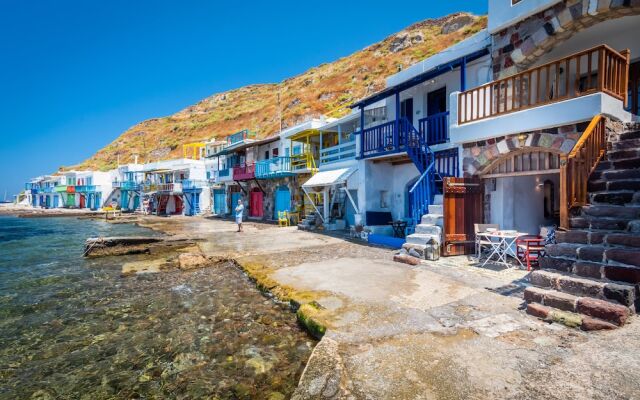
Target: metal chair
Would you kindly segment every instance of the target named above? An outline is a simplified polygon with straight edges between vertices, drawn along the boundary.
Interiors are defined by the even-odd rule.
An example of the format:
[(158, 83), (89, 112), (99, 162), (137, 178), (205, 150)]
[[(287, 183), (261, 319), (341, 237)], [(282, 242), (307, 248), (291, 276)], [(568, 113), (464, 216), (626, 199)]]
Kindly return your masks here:
[(491, 249), (492, 244), (490, 240), (483, 239), (477, 234), (480, 233), (485, 232), (489, 229), (499, 230), (499, 224), (474, 224), (474, 230), (475, 246), (476, 258), (479, 259), (482, 251), (482, 247), (488, 247), (486, 248)]
[(516, 241), (516, 245), (517, 257), (527, 264), (527, 271), (530, 271), (532, 265), (539, 266), (539, 258), (545, 254), (545, 239), (541, 236), (531, 235), (519, 237)]
[(287, 211), (278, 211), (278, 226), (281, 227), (290, 226), (289, 216)]

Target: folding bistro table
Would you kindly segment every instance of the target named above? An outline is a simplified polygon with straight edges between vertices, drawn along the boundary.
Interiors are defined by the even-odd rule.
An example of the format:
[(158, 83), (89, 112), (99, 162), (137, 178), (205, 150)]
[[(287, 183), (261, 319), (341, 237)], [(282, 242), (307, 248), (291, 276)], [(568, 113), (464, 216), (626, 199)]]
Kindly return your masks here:
[[(513, 257), (522, 268), (524, 268), (524, 266), (517, 256), (515, 246), (516, 241), (519, 237), (527, 235), (526, 233), (522, 233), (515, 231), (494, 231), (476, 233), (491, 243), (491, 248), (486, 259), (480, 267), (484, 267), (494, 256), (498, 258), (492, 262), (509, 267), (511, 266), (507, 258), (509, 256)], [(479, 262), (482, 261), (482, 252), (480, 255)]]

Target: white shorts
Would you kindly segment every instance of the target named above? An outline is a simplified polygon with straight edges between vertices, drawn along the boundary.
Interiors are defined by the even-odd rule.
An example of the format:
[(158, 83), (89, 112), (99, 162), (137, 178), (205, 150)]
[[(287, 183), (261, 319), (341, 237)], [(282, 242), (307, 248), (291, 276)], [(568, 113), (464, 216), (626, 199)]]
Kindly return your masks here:
[(236, 222), (237, 224), (241, 224), (242, 222), (242, 216), (236, 216)]

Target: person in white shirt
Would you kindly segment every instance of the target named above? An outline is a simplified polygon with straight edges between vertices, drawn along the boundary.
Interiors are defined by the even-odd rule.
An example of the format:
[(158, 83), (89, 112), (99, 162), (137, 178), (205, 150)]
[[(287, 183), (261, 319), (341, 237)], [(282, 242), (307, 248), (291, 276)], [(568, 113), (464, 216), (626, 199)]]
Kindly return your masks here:
[(244, 207), (241, 198), (240, 200), (239, 198), (237, 207), (235, 209), (235, 214), (236, 222), (238, 225), (238, 231), (236, 232), (242, 232), (243, 230), (242, 226), (242, 222)]

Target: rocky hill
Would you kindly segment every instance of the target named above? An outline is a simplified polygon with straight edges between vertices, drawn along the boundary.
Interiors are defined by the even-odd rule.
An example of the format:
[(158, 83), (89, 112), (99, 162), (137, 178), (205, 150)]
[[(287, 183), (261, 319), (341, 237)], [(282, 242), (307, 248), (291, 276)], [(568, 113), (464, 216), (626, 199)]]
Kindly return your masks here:
[(292, 126), (311, 117), (322, 115), (338, 117), (348, 113), (348, 106), (359, 99), (383, 88), (386, 77), (451, 45), (477, 32), (486, 26), (486, 18), (464, 13), (457, 13), (442, 18), (426, 20), (415, 24), (379, 42), (353, 54), (330, 63), (326, 63), (279, 83), (252, 85), (213, 95), (173, 115), (144, 121), (130, 128), (107, 146), (75, 168), (87, 168), (104, 170), (116, 167), (119, 158), (121, 163), (132, 162), (134, 154), (138, 154), (142, 162), (181, 157), (181, 144), (224, 136), (246, 128), (258, 132), (259, 137), (265, 137), (279, 131), (279, 108), (281, 108), (284, 127)]

